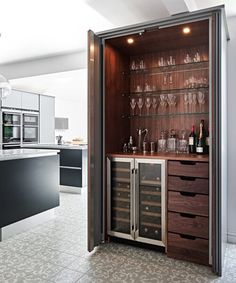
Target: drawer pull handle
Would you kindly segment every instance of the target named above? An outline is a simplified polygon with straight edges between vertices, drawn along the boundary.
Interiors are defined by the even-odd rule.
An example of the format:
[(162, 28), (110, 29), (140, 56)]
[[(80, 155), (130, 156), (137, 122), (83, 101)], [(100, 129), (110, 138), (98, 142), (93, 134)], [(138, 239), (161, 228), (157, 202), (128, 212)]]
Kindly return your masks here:
[(196, 218), (196, 215), (192, 215), (187, 213), (180, 213), (181, 218), (182, 217), (189, 218)]
[(188, 192), (181, 192), (179, 193), (183, 196), (191, 197), (195, 197), (196, 195), (196, 193)]
[(186, 181), (194, 181), (197, 179), (195, 177), (191, 177), (181, 176), (180, 179)]
[(196, 240), (196, 237), (194, 236), (186, 235), (180, 234), (180, 237), (186, 239), (192, 240)]
[(183, 165), (196, 165), (196, 162), (194, 161), (181, 161), (179, 162)]

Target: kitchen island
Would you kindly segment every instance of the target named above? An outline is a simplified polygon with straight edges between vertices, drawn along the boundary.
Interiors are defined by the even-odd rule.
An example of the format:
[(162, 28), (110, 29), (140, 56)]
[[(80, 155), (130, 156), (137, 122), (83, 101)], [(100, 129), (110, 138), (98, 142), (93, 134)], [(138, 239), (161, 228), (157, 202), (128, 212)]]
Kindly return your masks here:
[(60, 144), (62, 145), (54, 144), (45, 144), (41, 143), (43, 144), (38, 144), (22, 145), (22, 148), (45, 149), (52, 150), (50, 149), (60, 150), (60, 190), (68, 192), (79, 193), (81, 192), (81, 188), (87, 186), (87, 145), (72, 145)]
[[(57, 150), (25, 149), (16, 149), (12, 150), (0, 150), (0, 224), (2, 239), (4, 229), (10, 226), (14, 223), (18, 223), (28, 218), (45, 212), (59, 206), (59, 156)], [(17, 226), (19, 229), (20, 225)]]

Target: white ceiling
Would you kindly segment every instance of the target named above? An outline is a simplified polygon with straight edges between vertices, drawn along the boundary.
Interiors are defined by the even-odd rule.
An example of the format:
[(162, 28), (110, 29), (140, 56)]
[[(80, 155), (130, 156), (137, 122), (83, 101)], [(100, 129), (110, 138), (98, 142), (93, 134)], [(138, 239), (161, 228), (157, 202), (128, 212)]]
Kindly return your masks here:
[(95, 31), (100, 31), (116, 27), (169, 16), (173, 12), (173, 8), (185, 4), (192, 10), (205, 8), (216, 5), (225, 4), (227, 15), (232, 16), (236, 15), (236, 1), (234, 0), (164, 0), (118, 0), (115, 1), (109, 0), (10, 0), (0, 0), (1, 15), (0, 18), (0, 64), (16, 61), (48, 56), (74, 51), (78, 51), (86, 49), (87, 39), (87, 30), (91, 29)]

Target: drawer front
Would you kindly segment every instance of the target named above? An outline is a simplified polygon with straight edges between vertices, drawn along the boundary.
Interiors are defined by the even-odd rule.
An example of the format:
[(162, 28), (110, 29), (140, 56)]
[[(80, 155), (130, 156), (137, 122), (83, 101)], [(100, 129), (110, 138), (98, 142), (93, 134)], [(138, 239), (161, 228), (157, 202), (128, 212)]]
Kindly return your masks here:
[(189, 236), (171, 233), (168, 233), (168, 242), (167, 255), (174, 258), (192, 261), (198, 263), (208, 265), (209, 263), (209, 244), (208, 240)]
[(208, 218), (206, 217), (197, 216), (188, 214), (168, 212), (168, 231), (171, 232), (189, 235), (198, 237), (208, 239)]
[(168, 173), (169, 175), (184, 176), (195, 177), (208, 178), (209, 176), (209, 163), (190, 161), (169, 161), (168, 164)]
[(82, 150), (68, 149), (61, 149), (60, 152), (60, 164), (61, 166), (76, 167), (82, 167)]
[(78, 187), (82, 187), (82, 172), (81, 170), (69, 169), (64, 168), (60, 168), (60, 185), (71, 186)]
[(200, 179), (195, 177), (175, 176), (168, 176), (168, 190), (174, 191), (191, 192), (203, 194), (208, 194), (209, 192), (209, 180), (207, 179)]
[(168, 194), (168, 210), (170, 211), (186, 213), (203, 216), (208, 216), (208, 196), (206, 195), (201, 195), (193, 193), (181, 192), (177, 192), (169, 191)]

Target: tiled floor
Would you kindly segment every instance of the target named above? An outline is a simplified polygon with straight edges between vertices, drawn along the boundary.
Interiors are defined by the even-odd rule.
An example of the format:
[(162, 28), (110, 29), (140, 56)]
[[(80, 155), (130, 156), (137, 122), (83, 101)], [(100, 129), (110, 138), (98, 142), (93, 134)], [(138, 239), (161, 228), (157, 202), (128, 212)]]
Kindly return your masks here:
[(187, 283), (195, 283), (214, 282), (231, 283), (236, 282), (236, 245), (229, 245), (227, 252), (227, 267), (225, 270), (223, 278), (218, 278), (212, 274), (209, 268), (202, 266), (170, 259), (164, 255), (157, 252), (145, 250), (138, 248), (114, 243), (103, 245), (90, 254), (86, 250), (86, 202), (86, 189), (81, 195), (61, 194), (61, 205), (57, 210), (55, 219), (25, 233), (16, 236), (0, 244), (0, 282), (18, 283), (27, 282), (31, 283), (38, 282), (61, 282), (65, 283), (78, 282), (129, 282), (160, 283), (164, 282)]

